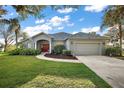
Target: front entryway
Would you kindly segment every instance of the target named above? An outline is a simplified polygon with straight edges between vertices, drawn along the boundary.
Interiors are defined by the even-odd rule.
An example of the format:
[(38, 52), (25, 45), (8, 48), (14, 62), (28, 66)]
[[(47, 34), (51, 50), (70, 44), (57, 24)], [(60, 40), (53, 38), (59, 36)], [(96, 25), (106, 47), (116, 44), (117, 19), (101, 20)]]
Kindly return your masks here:
[(49, 52), (49, 41), (45, 40), (41, 40), (37, 41), (37, 49), (42, 51), (43, 52)]
[(41, 48), (42, 52), (48, 52), (49, 50), (49, 44), (41, 44)]

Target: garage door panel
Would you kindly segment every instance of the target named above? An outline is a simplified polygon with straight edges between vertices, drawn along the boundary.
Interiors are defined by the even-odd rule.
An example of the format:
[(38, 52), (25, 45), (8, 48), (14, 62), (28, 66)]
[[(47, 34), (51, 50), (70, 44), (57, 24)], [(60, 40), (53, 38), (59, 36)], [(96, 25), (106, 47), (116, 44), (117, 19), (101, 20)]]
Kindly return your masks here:
[(84, 43), (77, 43), (73, 45), (73, 50), (74, 54), (79, 55), (99, 55), (100, 53), (100, 44), (96, 43), (97, 44), (89, 43), (90, 44)]

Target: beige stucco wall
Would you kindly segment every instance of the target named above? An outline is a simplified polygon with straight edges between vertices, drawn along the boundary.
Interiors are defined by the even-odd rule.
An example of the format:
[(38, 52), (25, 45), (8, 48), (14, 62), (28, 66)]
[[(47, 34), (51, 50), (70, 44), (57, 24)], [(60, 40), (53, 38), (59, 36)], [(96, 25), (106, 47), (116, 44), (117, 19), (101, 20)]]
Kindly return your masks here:
[(71, 44), (70, 40), (68, 38), (65, 42), (66, 48), (68, 50), (70, 50)]
[(34, 48), (33, 41), (32, 39), (28, 39), (30, 40), (25, 40), (27, 41), (23, 42), (24, 47), (27, 48)]
[(65, 45), (65, 42), (61, 40), (55, 40), (53, 41), (54, 45), (54, 46), (59, 45)]

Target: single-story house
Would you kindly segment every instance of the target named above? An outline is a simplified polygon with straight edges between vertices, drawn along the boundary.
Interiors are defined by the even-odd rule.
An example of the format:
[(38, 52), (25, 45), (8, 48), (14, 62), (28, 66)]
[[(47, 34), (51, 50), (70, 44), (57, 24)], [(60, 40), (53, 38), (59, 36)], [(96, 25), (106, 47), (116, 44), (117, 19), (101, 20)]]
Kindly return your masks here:
[(75, 55), (102, 55), (103, 53), (105, 42), (107, 39), (108, 38), (92, 33), (85, 33), (81, 32), (74, 34), (73, 34), (62, 32), (57, 33), (53, 34), (47, 34), (42, 32), (22, 42), (25, 48), (32, 48), (42, 50), (42, 52), (47, 52), (51, 53), (54, 47), (54, 46), (59, 45), (63, 45), (65, 46), (67, 50), (71, 50), (74, 56)]

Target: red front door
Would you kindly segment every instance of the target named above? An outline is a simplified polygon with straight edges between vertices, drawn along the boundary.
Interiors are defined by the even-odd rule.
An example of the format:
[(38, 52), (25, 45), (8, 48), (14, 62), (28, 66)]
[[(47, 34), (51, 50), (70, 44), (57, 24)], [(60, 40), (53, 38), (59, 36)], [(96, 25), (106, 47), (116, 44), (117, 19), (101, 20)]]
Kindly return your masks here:
[(41, 51), (44, 52), (48, 52), (49, 50), (49, 44), (42, 44), (41, 47)]

